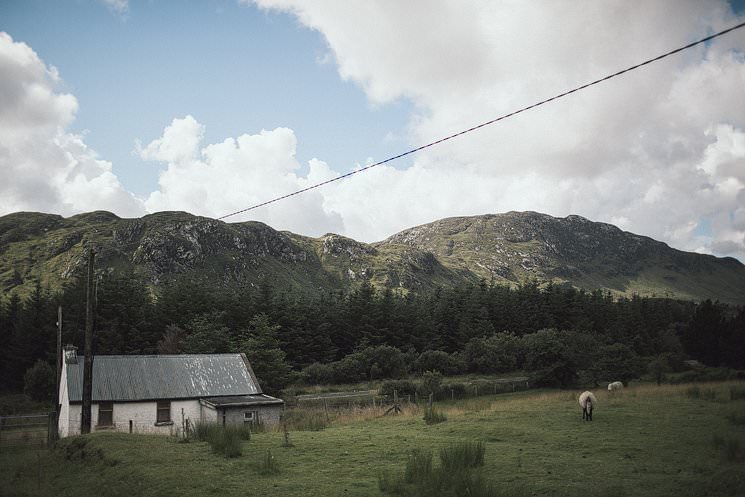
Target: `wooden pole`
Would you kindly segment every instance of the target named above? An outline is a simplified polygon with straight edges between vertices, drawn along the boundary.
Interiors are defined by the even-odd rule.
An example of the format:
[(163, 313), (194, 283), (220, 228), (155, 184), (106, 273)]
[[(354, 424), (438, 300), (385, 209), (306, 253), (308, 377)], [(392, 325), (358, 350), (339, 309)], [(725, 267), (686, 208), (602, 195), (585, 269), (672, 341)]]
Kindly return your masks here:
[(92, 352), (93, 330), (93, 287), (94, 265), (95, 251), (91, 248), (89, 252), (88, 273), (86, 293), (86, 322), (84, 348), (84, 364), (83, 387), (82, 410), (81, 433), (86, 434), (90, 433), (91, 427), (92, 378), (93, 360)]
[(56, 365), (56, 400), (55, 409), (58, 415), (61, 408), (59, 396), (61, 376), (61, 370), (63, 366), (62, 351), (62, 307), (58, 305), (57, 336)]

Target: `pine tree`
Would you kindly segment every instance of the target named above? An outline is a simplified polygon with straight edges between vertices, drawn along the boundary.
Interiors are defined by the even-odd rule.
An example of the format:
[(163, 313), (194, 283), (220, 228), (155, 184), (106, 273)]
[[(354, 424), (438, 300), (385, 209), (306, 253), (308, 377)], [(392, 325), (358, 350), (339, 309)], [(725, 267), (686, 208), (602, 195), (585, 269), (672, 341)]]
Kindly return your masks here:
[(245, 353), (264, 391), (271, 394), (276, 393), (289, 384), (291, 377), (291, 369), (286, 360), (286, 354), (280, 347), (278, 336), (278, 326), (272, 324), (267, 314), (259, 314), (251, 320), (249, 329), (245, 331), (242, 337), (238, 340), (237, 349)]

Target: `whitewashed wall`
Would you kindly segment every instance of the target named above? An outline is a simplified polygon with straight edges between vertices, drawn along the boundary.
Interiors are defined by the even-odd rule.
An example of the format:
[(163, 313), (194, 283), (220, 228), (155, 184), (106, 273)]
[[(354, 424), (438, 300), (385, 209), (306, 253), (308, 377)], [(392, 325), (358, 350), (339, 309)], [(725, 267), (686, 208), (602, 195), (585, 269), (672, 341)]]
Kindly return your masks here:
[(69, 423), (70, 415), (69, 411), (70, 409), (67, 388), (67, 373), (66, 375), (67, 368), (64, 363), (61, 372), (61, 376), (58, 395), (58, 401), (61, 405), (58, 421), (58, 431), (60, 437), (66, 437), (69, 433)]
[(244, 423), (244, 416), (245, 412), (250, 411), (256, 412), (257, 416), (257, 420), (265, 425), (270, 426), (279, 424), (281, 414), (283, 409), (283, 405), (263, 405), (257, 406), (238, 407), (227, 407), (221, 410), (219, 419), (222, 423), (222, 414), (225, 415), (227, 424), (240, 425)]
[(218, 423), (218, 414), (215, 408), (205, 405), (201, 405), (201, 422), (206, 423)]
[[(201, 419), (201, 407), (198, 400), (171, 401), (171, 424), (156, 424), (157, 414), (157, 402), (153, 401), (141, 402), (114, 402), (113, 407), (113, 426), (97, 426), (98, 420), (98, 403), (93, 403), (91, 409), (92, 431), (110, 431), (129, 432), (130, 421), (132, 421), (132, 433), (162, 434), (180, 434), (182, 430), (182, 417), (181, 410), (184, 409), (184, 419), (188, 419), (192, 426)], [(81, 404), (73, 404), (67, 409), (68, 413), (64, 418), (60, 415), (60, 437), (80, 434), (80, 424), (82, 409)]]

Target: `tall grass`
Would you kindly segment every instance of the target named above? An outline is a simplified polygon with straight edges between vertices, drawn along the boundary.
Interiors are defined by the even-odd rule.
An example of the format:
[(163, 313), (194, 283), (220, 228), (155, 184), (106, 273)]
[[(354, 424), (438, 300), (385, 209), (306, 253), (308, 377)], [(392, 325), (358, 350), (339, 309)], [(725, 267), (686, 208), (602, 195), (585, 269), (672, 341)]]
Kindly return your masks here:
[(739, 440), (734, 438), (731, 438), (726, 441), (724, 448), (725, 455), (727, 460), (731, 462), (736, 461), (740, 458), (741, 448)]
[(195, 438), (199, 441), (204, 441), (208, 443), (215, 454), (222, 455), (227, 458), (234, 458), (242, 455), (241, 445), (241, 441), (245, 441), (250, 440), (251, 434), (251, 428), (247, 425), (230, 425), (224, 426), (213, 423), (195, 423), (193, 433)]
[(439, 411), (433, 407), (429, 407), (425, 409), (425, 410), (423, 419), (427, 425), (436, 424), (441, 423), (447, 421), (447, 418), (445, 414)]
[(745, 386), (737, 385), (733, 385), (729, 387), (730, 400), (738, 400), (745, 399)]
[(265, 475), (274, 475), (280, 472), (279, 466), (275, 458), (271, 452), (271, 450), (267, 450), (264, 455), (260, 461), (257, 469), (260, 474)]
[(724, 437), (720, 435), (715, 435), (713, 438), (713, 444), (716, 449), (722, 450), (726, 459), (731, 462), (739, 460), (741, 456), (741, 445), (739, 439), (732, 437)]
[(686, 396), (690, 398), (698, 399), (702, 399), (706, 400), (711, 401), (716, 399), (716, 390), (709, 388), (705, 388), (703, 389), (697, 385), (687, 387), (686, 392)]
[(526, 496), (530, 494), (522, 487), (510, 486), (498, 487), (486, 479), (479, 469), (484, 464), (485, 446), (480, 442), (468, 442), (449, 446), (440, 451), (440, 465), (433, 467), (431, 452), (413, 450), (406, 463), (405, 471), (399, 474), (388, 472), (380, 474), (378, 478), (378, 486), (383, 493), (408, 497), (497, 497)]
[(731, 412), (726, 415), (726, 417), (732, 424), (740, 426), (745, 425), (745, 410), (738, 412)]
[(432, 453), (423, 451), (415, 448), (409, 456), (404, 474), (404, 480), (408, 483), (414, 483), (427, 480), (431, 478), (433, 470), (432, 459)]
[(283, 420), (288, 430), (296, 431), (319, 431), (324, 429), (330, 425), (328, 414), (324, 410), (298, 408), (288, 410), (283, 413)]
[(456, 472), (464, 469), (480, 467), (484, 465), (485, 445), (480, 442), (467, 442), (451, 445), (440, 450), (440, 459), (443, 469), (449, 472)]

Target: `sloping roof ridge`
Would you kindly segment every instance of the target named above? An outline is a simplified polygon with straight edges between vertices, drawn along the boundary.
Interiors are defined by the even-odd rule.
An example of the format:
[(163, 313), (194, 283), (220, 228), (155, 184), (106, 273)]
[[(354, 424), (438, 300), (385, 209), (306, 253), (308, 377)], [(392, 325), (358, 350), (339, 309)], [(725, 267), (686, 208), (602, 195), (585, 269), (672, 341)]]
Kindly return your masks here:
[(105, 358), (109, 359), (130, 358), (156, 358), (160, 359), (169, 358), (184, 358), (207, 357), (217, 357), (236, 356), (240, 356), (240, 353), (214, 353), (210, 354), (139, 354), (126, 354), (104, 355), (94, 355), (94, 358)]

